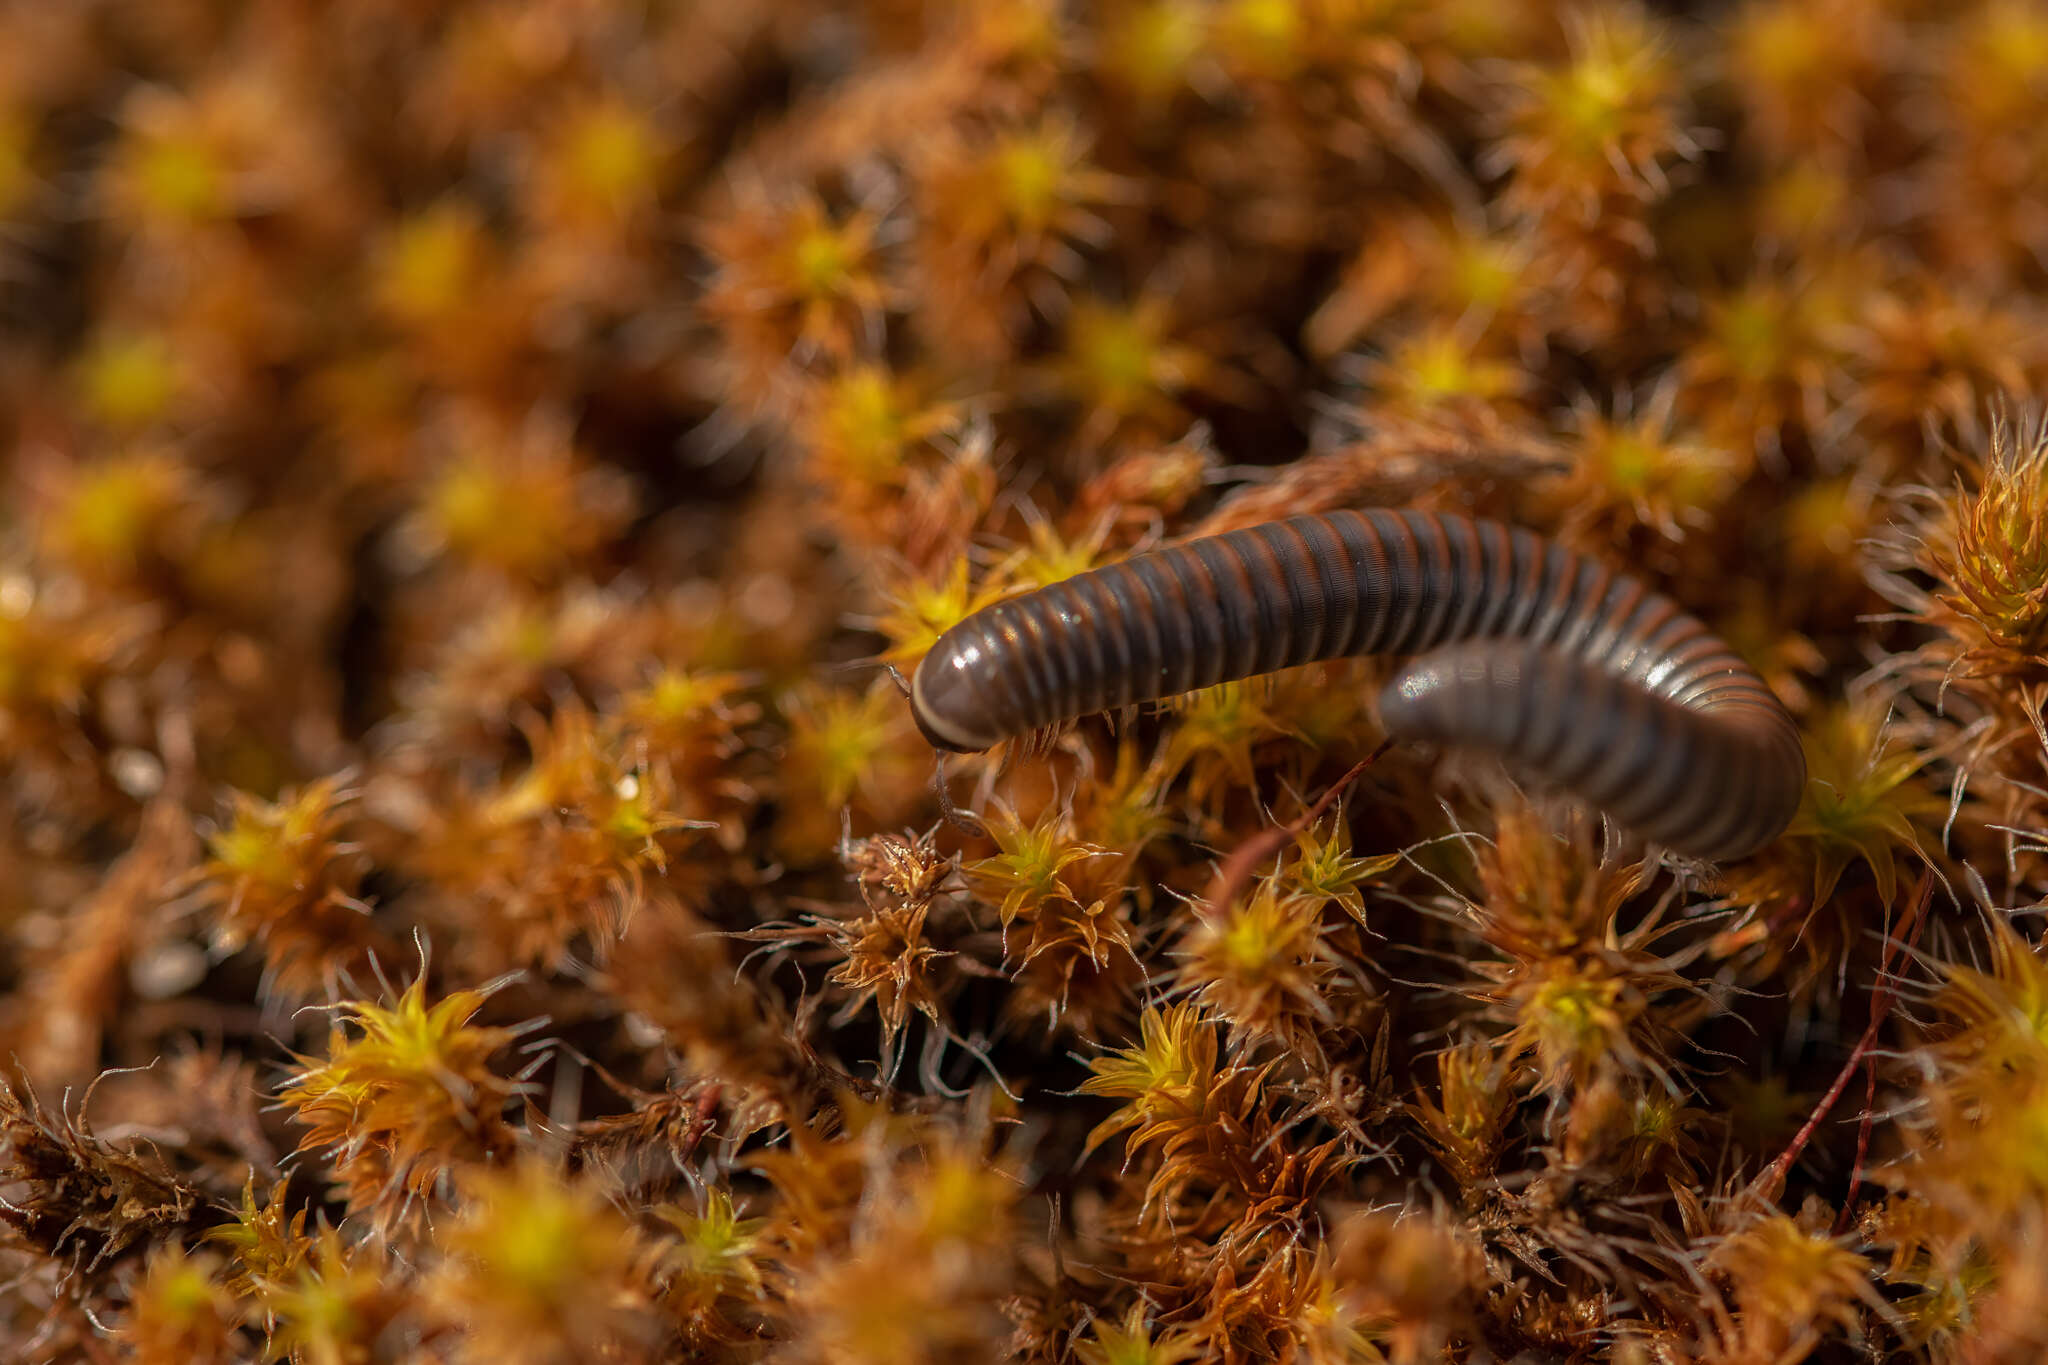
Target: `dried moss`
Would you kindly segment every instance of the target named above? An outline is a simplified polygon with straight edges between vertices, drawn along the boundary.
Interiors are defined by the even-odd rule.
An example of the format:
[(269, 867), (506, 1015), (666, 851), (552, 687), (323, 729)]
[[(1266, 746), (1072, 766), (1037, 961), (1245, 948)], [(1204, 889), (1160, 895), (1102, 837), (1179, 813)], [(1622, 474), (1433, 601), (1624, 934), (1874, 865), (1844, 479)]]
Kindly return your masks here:
[[(1336, 0), (781, 0), (774, 2), (23, 0), (0, 6), (0, 1049), (0, 1356), (41, 1361), (236, 1361), (1300, 1362), (2033, 1360), (2048, 1352), (2048, 967), (2035, 914), (2048, 898), (2048, 443), (2039, 414), (2048, 373), (2048, 19), (2024, 0), (1756, 0), (1730, 7)], [(1678, 867), (1478, 765), (1378, 744), (1375, 660), (1306, 668), (949, 763), (947, 792), (980, 820), (944, 821), (931, 759), (889, 677), (974, 608), (1169, 538), (1368, 502), (1505, 517), (1631, 569), (1716, 625), (1800, 717), (1814, 783), (1787, 833), (1734, 867)]]

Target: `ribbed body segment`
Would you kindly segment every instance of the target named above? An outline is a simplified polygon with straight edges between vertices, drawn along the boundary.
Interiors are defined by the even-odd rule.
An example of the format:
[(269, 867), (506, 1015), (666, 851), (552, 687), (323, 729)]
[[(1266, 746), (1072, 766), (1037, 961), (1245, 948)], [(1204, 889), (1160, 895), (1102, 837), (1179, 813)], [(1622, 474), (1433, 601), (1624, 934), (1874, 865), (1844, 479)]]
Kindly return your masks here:
[(1446, 514), (1374, 509), (1301, 516), (1143, 554), (981, 610), (944, 634), (917, 669), (912, 697), (918, 725), (937, 747), (972, 752), (1067, 719), (1317, 661), (1366, 654), (1418, 655), (1381, 693), (1381, 713), (1391, 735), (1487, 749), (1540, 780), (1576, 792), (1631, 828), (1680, 852), (1707, 858), (1740, 858), (1775, 837), (1793, 817), (1805, 785), (1804, 760), (1794, 724), (1762, 680), (1700, 622), (1633, 579), (1518, 528)]

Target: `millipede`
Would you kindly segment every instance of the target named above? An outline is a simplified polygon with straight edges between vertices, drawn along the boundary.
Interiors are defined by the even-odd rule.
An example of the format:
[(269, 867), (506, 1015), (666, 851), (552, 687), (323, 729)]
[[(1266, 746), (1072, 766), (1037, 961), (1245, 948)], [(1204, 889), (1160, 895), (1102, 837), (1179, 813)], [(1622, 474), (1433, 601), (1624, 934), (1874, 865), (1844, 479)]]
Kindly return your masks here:
[(1740, 859), (1774, 839), (1794, 817), (1805, 787), (1805, 762), (1795, 722), (1759, 676), (1704, 624), (1639, 580), (1524, 529), (1459, 515), (1415, 510), (1365, 509), (1301, 515), (1153, 550), (982, 608), (943, 633), (917, 668), (909, 689), (915, 723), (936, 749), (972, 753), (1077, 718), (1319, 661), (1373, 654), (1411, 656), (1379, 693), (1379, 713), (1390, 738), (1478, 749), (1543, 784), (1577, 794), (1625, 827), (1680, 854), (1708, 860)]

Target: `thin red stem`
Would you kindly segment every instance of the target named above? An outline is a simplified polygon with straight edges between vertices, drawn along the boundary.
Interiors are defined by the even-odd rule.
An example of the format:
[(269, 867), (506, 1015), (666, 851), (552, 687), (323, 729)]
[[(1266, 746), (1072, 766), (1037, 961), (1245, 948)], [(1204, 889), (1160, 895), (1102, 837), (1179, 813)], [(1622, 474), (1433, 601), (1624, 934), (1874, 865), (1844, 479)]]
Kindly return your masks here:
[(1320, 817), (1347, 788), (1391, 746), (1392, 740), (1383, 742), (1336, 781), (1312, 804), (1291, 822), (1260, 831), (1235, 849), (1219, 867), (1207, 897), (1205, 913), (1213, 918), (1223, 915), (1253, 877), (1259, 865), (1278, 851)]
[[(1872, 991), (1870, 1020), (1833, 1083), (1787, 1147), (1751, 1186), (1751, 1193), (1760, 1193), (1769, 1188), (1771, 1199), (1781, 1191), (1787, 1175), (1868, 1056), (1888, 1016), (1897, 990), (1890, 970), (1899, 948), (1895, 939), (1888, 943), (1879, 968), (1879, 981)], [(1905, 948), (1910, 952), (1917, 944), (1931, 899), (1933, 879), (1931, 870), (1923, 873), (1908, 914), (1912, 924)], [(1859, 1140), (1858, 1173), (1861, 1167), (1863, 1140)]]

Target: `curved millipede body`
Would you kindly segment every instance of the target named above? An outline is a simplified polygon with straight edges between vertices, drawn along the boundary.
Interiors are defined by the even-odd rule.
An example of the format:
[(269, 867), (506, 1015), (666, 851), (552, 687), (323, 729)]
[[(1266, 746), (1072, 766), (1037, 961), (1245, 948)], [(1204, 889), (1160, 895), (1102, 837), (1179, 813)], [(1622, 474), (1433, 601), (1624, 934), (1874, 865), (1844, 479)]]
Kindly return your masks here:
[(1071, 718), (1321, 660), (1375, 653), (1417, 655), (1381, 692), (1381, 717), (1392, 736), (1485, 749), (1541, 781), (1578, 793), (1626, 826), (1683, 854), (1721, 860), (1745, 856), (1776, 836), (1795, 814), (1806, 778), (1794, 722), (1758, 676), (1700, 622), (1633, 579), (1521, 529), (1449, 514), (1373, 509), (1300, 516), (1146, 553), (985, 608), (945, 632), (919, 665), (911, 687), (917, 725), (937, 748), (969, 753)]

